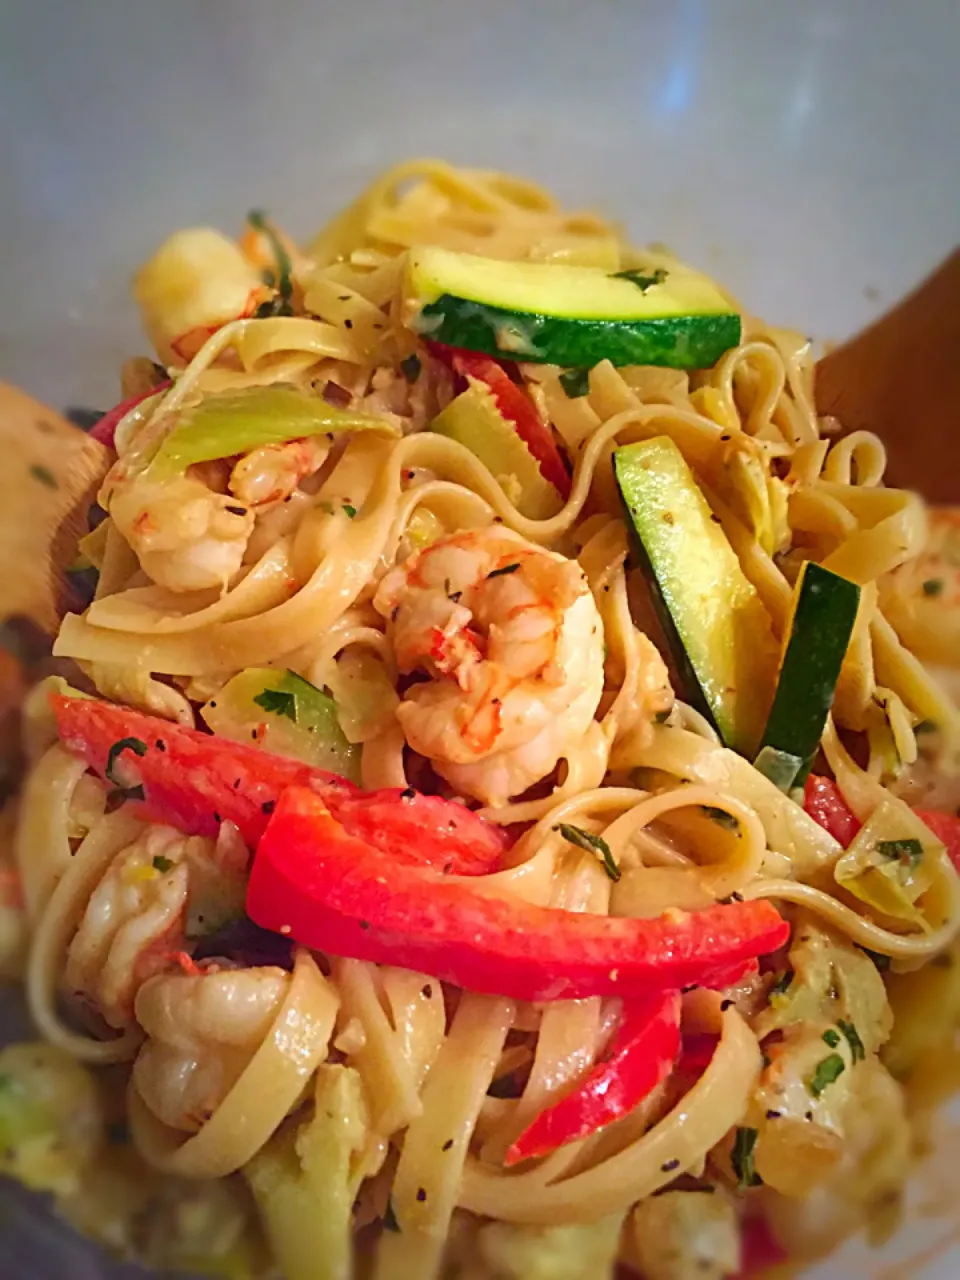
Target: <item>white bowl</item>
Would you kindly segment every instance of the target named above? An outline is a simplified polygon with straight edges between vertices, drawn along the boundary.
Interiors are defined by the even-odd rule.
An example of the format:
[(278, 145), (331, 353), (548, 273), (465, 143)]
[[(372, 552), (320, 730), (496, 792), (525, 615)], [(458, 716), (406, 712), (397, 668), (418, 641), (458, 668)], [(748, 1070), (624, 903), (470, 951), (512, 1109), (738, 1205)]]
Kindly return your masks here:
[[(595, 204), (622, 215), (637, 238), (660, 240), (726, 281), (753, 311), (825, 338), (843, 337), (884, 307), (954, 246), (959, 205), (960, 7), (955, 0), (807, 0), (803, 5), (751, 0), (493, 0), (351, 0), (335, 7), (311, 0), (167, 0), (163, 2), (11, 0), (0, 6), (0, 374), (56, 404), (106, 407), (117, 398), (120, 360), (143, 346), (126, 288), (132, 270), (174, 227), (207, 221), (236, 231), (249, 207), (266, 206), (297, 234), (307, 235), (383, 166), (412, 153), (519, 171), (544, 181), (570, 203)], [(111, 1278), (124, 1274), (68, 1243), (4, 1191), (0, 1201), (0, 1276)], [(953, 1280), (960, 1272), (960, 1246), (906, 1264), (903, 1280)], [(854, 1280), (878, 1275), (877, 1257), (855, 1251), (815, 1273)], [(915, 1226), (884, 1259), (905, 1256), (949, 1231), (941, 1217)]]

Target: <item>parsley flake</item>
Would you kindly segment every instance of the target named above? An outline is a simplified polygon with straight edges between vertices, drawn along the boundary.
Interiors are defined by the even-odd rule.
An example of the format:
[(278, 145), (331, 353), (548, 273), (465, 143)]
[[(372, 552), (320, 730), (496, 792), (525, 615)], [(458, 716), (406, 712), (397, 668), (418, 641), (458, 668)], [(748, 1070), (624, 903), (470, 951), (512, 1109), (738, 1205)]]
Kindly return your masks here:
[(769, 993), (770, 997), (785, 994), (791, 985), (794, 975), (793, 970), (787, 969), (779, 976), (772, 986)]
[(357, 508), (352, 505), (347, 503), (342, 503), (342, 511), (352, 520), (357, 514)]
[(833, 1028), (828, 1028), (823, 1034), (821, 1038), (830, 1048), (835, 1048), (839, 1045), (841, 1038), (840, 1032)]
[(254, 230), (262, 233), (268, 240), (276, 262), (277, 270), (276, 279), (279, 297), (259, 306), (257, 312), (258, 317), (292, 314), (292, 264), (286, 249), (262, 210), (252, 210), (247, 217), (247, 222)]
[(831, 1054), (817, 1065), (809, 1084), (809, 1089), (814, 1098), (819, 1098), (826, 1088), (837, 1080), (846, 1069), (844, 1059), (838, 1054)]
[(265, 689), (253, 699), (254, 703), (268, 713), (287, 718), (297, 724), (298, 716), (296, 694), (278, 689)]
[(566, 395), (571, 399), (581, 398), (589, 392), (589, 370), (585, 368), (576, 368), (568, 370), (560, 375), (559, 381)]
[(627, 280), (634, 284), (644, 293), (652, 286), (663, 284), (668, 274), (664, 268), (658, 267), (649, 272), (639, 269), (626, 270), (610, 274), (611, 278)]
[(756, 1172), (754, 1166), (754, 1150), (758, 1135), (757, 1128), (737, 1127), (731, 1156), (731, 1164), (740, 1188), (746, 1188), (762, 1185), (762, 1180)]
[(606, 841), (601, 837), (571, 824), (561, 823), (552, 829), (558, 831), (569, 843), (586, 851), (596, 854), (600, 854), (604, 869), (609, 878), (616, 883), (621, 877), (621, 872)]
[(135, 737), (126, 737), (112, 744), (108, 753), (105, 771), (105, 777), (116, 786), (122, 789), (126, 789), (124, 782), (116, 775), (115, 770), (119, 757), (124, 750), (132, 750), (140, 759), (147, 753), (147, 743)]
[(918, 838), (903, 838), (878, 841), (875, 846), (877, 852), (890, 860), (898, 860), (905, 865), (913, 868), (917, 866), (923, 857), (923, 846)]
[(943, 580), (938, 578), (926, 579), (922, 584), (923, 593), (927, 596), (932, 597), (938, 596), (942, 593), (944, 585)]
[(853, 1023), (838, 1018), (837, 1025), (840, 1031), (846, 1039), (851, 1049), (853, 1063), (866, 1059), (865, 1047)]
[(707, 805), (703, 805), (701, 809), (704, 815), (721, 826), (728, 830), (739, 832), (740, 825), (738, 820), (735, 816), (720, 808)]
[(172, 860), (162, 855), (158, 855), (153, 858), (152, 863), (153, 868), (157, 870), (160, 874), (165, 874), (172, 869), (175, 864)]

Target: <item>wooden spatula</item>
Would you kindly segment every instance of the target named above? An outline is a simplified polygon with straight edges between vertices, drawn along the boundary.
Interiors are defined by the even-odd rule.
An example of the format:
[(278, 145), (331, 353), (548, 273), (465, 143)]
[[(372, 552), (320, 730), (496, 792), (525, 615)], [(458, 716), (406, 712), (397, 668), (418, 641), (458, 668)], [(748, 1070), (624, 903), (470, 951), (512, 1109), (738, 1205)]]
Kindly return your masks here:
[(817, 363), (815, 389), (819, 413), (836, 415), (846, 432), (862, 428), (877, 432), (887, 447), (890, 483), (919, 490), (931, 503), (960, 502), (960, 252), (959, 248), (910, 295), (870, 326)]
[(107, 450), (70, 422), (9, 384), (0, 383), (0, 606), (0, 621), (24, 616), (49, 635), (55, 635), (61, 614), (74, 604), (65, 571), (74, 559), (77, 539), (87, 531), (87, 513), (111, 460)]

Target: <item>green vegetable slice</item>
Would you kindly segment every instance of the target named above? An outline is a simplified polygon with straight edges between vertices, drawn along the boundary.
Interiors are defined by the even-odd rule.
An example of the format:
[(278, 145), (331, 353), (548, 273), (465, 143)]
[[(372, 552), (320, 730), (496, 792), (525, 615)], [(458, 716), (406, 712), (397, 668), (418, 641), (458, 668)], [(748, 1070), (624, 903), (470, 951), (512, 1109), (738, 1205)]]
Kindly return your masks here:
[(255, 742), (266, 749), (339, 774), (355, 782), (360, 782), (360, 748), (349, 743), (340, 726), (336, 702), (330, 696), (291, 671), (271, 668), (249, 668), (232, 678), (200, 711), (202, 718), (215, 734), (239, 742)]
[(418, 333), (437, 341), (502, 358), (556, 364), (566, 368), (588, 369), (606, 358), (616, 365), (643, 364), (690, 368), (708, 367), (740, 339), (741, 321), (727, 297), (707, 278), (684, 267), (641, 269), (610, 273), (600, 268), (529, 262), (508, 262), (431, 247), (411, 249), (405, 286), (407, 323)]
[(799, 760), (800, 766), (794, 777), (783, 789), (804, 784), (820, 742), (857, 615), (861, 587), (811, 561), (804, 564), (794, 589), (792, 614), (775, 694), (761, 745)]
[(770, 619), (720, 525), (714, 520), (708, 504), (677, 445), (668, 437), (658, 437), (615, 450), (614, 470), (640, 562), (651, 589), (652, 598), (689, 699), (715, 725), (726, 744), (751, 757), (756, 750), (772, 685), (776, 649)]
[(283, 444), (295, 439), (326, 434), (334, 435), (349, 431), (368, 431), (397, 436), (398, 429), (385, 419), (336, 408), (319, 397), (282, 383), (210, 395), (180, 413), (174, 425), (165, 437), (149, 465), (150, 475), (160, 479), (183, 473), (190, 465), (246, 453), (269, 444)]

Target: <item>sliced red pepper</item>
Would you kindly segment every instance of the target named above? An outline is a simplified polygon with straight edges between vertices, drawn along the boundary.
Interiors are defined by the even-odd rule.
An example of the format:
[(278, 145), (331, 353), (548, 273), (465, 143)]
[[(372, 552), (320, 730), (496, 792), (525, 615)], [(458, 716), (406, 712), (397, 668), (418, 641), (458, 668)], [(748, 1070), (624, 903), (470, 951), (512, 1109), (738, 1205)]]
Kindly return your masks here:
[(727, 985), (733, 972), (757, 955), (778, 949), (789, 938), (789, 928), (768, 901), (732, 903), (693, 913), (667, 912), (657, 919), (632, 919), (568, 912), (486, 894), (462, 881), (452, 881), (431, 867), (399, 865), (387, 854), (346, 833), (315, 792), (297, 787), (284, 792), (257, 851), (248, 889), (247, 914), (258, 924), (311, 948), (342, 956), (389, 963), (434, 975), (465, 989), (535, 1002), (605, 995), (637, 996), (638, 992), (679, 988), (688, 984)]
[(167, 389), (172, 385), (171, 380), (165, 380), (150, 390), (134, 395), (122, 401), (106, 413), (91, 429), (89, 435), (108, 448), (114, 448), (115, 431), (119, 423), (126, 414), (137, 405), (149, 397)]
[(235, 822), (249, 848), (255, 848), (283, 789), (294, 784), (313, 788), (351, 833), (395, 857), (466, 876), (494, 870), (509, 843), (506, 833), (459, 805), (413, 791), (383, 790), (365, 793), (343, 778), (264, 750), (183, 727), (134, 710), (102, 701), (55, 695), (51, 699), (63, 745), (81, 758), (96, 772), (105, 777), (112, 746), (126, 738), (145, 745), (142, 757), (131, 748), (121, 753), (120, 776), (135, 772), (144, 787), (143, 813), (152, 820), (167, 823), (189, 834), (216, 836), (221, 820)]
[(741, 1228), (741, 1268), (731, 1280), (749, 1280), (784, 1262), (787, 1258), (787, 1253), (775, 1239), (765, 1218), (752, 1216), (744, 1221)]
[(572, 1091), (541, 1113), (507, 1150), (504, 1163), (508, 1167), (526, 1159), (543, 1156), (565, 1144), (584, 1138), (633, 1111), (670, 1073), (676, 1063), (680, 1047), (681, 997), (679, 991), (667, 991), (625, 1003), (621, 1020), (605, 1058)]
[(822, 776), (809, 774), (804, 789), (804, 808), (810, 817), (833, 836), (846, 849), (863, 825), (847, 804), (835, 782)]
[(960, 872), (960, 817), (939, 811), (922, 809), (915, 809), (916, 815), (933, 833), (945, 846), (948, 855), (956, 869)]
[(571, 487), (571, 478), (549, 426), (543, 422), (532, 401), (511, 379), (499, 363), (486, 355), (431, 342), (430, 349), (459, 375), (483, 383), (491, 392), (501, 415), (515, 426), (518, 434), (536, 460), (544, 477), (555, 487), (564, 499), (568, 498)]
[[(812, 774), (808, 777), (804, 793), (804, 808), (809, 815), (847, 848), (863, 825), (846, 803), (834, 781)], [(960, 817), (936, 810), (914, 809), (915, 814), (945, 846), (953, 865), (960, 871)]]

